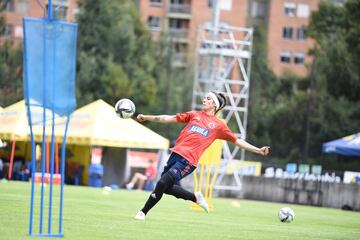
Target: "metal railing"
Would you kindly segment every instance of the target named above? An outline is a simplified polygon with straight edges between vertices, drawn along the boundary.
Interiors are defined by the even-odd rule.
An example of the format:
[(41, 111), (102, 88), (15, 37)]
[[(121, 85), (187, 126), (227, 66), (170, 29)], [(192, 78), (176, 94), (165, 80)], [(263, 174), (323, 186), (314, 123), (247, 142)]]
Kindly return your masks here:
[(169, 31), (169, 35), (174, 38), (188, 38), (189, 36), (189, 29), (179, 28), (170, 28)]
[(191, 5), (189, 4), (169, 4), (169, 12), (172, 13), (181, 13), (190, 14), (191, 12)]
[(163, 3), (161, 2), (151, 2), (149, 3), (151, 7), (162, 7)]

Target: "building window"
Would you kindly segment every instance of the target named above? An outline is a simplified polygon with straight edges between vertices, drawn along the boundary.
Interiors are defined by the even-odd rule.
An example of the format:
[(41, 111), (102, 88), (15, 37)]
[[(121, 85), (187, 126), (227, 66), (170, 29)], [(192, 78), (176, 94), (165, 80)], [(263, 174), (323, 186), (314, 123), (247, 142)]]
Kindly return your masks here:
[(148, 26), (153, 30), (161, 29), (160, 28), (160, 17), (156, 16), (149, 16), (148, 19)]
[(291, 53), (287, 51), (282, 51), (280, 54), (280, 61), (283, 63), (290, 63), (291, 61)]
[(150, 0), (150, 6), (155, 7), (161, 7), (162, 5), (162, 0)]
[[(58, 9), (58, 10), (56, 14), (54, 14), (55, 18), (60, 19), (61, 19), (65, 20), (67, 16), (67, 9), (69, 8), (62, 6)], [(55, 4), (53, 8), (55, 10), (53, 10), (54, 12), (57, 7)]]
[(5, 7), (5, 11), (12, 12), (14, 12), (15, 8), (15, 5), (14, 0), (11, 0), (7, 2)]
[(181, 4), (186, 4), (186, 1), (184, 0), (170, 0), (170, 4), (178, 4), (183, 5)]
[(60, 9), (58, 11), (57, 16), (59, 19), (63, 19), (65, 20), (67, 16), (67, 12), (68, 8), (66, 7), (60, 7)]
[(285, 13), (287, 16), (291, 16), (291, 17), (295, 16), (296, 10), (296, 4), (294, 3), (285, 2), (284, 5), (284, 9)]
[[(220, 8), (220, 10), (231, 11), (232, 9), (232, 0), (217, 0)], [(208, 0), (208, 7), (211, 8), (214, 6), (214, 0)]]
[(80, 10), (78, 9), (80, 8), (74, 8), (73, 10), (72, 8), (72, 13), (73, 19), (76, 19), (78, 15)]
[(305, 4), (298, 4), (297, 9), (297, 16), (303, 18), (308, 18), (310, 14), (310, 12), (309, 5)]
[(4, 32), (4, 36), (12, 36), (13, 34), (13, 25), (9, 24), (6, 24), (5, 27)]
[(230, 11), (232, 10), (232, 0), (220, 0), (219, 5), (220, 3), (220, 8), (221, 10)]
[[(67, 12), (68, 8), (63, 6), (60, 7), (57, 11), (56, 13), (55, 10), (57, 9), (58, 5), (53, 4), (52, 9), (53, 18), (64, 20), (66, 20), (67, 14)], [(46, 12), (48, 12), (48, 5), (46, 5)]]
[(296, 52), (298, 53), (294, 53), (294, 63), (297, 64), (302, 64), (303, 66), (305, 57), (304, 53)]
[(296, 38), (299, 40), (304, 40), (306, 38), (305, 35), (305, 31), (303, 27), (299, 28), (297, 30)]
[(250, 16), (253, 17), (264, 17), (265, 15), (265, 3), (263, 2), (256, 1), (252, 1), (251, 3), (250, 12)]
[(170, 28), (174, 28), (178, 29), (183, 28), (183, 23), (181, 19), (176, 19), (173, 18), (169, 19), (169, 24)]
[(283, 27), (283, 38), (286, 39), (292, 39), (293, 32), (293, 28), (291, 27)]
[(173, 62), (175, 62), (177, 64), (182, 64), (186, 63), (186, 58), (187, 48), (185, 44), (180, 44), (176, 43), (175, 45), (174, 43), (174, 48), (175, 52), (173, 56)]
[(29, 9), (29, 1), (27, 0), (19, 0), (17, 3), (16, 9), (17, 7), (17, 12), (18, 12), (23, 15), (26, 15), (28, 13)]

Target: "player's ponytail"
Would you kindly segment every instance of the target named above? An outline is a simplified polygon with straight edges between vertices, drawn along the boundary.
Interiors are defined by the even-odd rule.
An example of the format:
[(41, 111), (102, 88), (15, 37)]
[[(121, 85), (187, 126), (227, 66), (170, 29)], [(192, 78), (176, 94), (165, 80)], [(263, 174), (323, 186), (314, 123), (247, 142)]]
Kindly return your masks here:
[(220, 104), (219, 108), (217, 109), (215, 113), (219, 112), (222, 109), (226, 106), (227, 102), (226, 96), (223, 93), (219, 92), (213, 92), (217, 98)]

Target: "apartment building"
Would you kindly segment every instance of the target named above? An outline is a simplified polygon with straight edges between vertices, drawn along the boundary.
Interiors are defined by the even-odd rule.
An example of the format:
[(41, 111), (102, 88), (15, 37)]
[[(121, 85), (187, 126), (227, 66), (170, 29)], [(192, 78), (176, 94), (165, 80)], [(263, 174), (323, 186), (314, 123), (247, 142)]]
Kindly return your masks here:
[[(197, 27), (200, 25), (211, 24), (213, 11), (213, 0), (138, 0), (137, 2), (142, 20), (149, 28), (152, 33), (153, 39), (157, 40), (160, 36), (160, 32), (163, 31), (167, 33), (172, 37), (172, 41), (175, 45), (175, 51), (173, 63), (177, 67), (185, 66), (187, 61), (193, 59), (195, 52), (197, 32)], [(246, 26), (246, 16), (247, 0), (219, 0), (220, 14), (219, 25)]]
[[(310, 22), (311, 13), (317, 10), (321, 1), (319, 0), (248, 0), (247, 21), (248, 26), (257, 26), (261, 25), (265, 27), (267, 34), (268, 64), (275, 74), (279, 76), (287, 72), (291, 72), (299, 76), (305, 76), (309, 73), (306, 65), (312, 61), (311, 56), (309, 56), (309, 50), (313, 47), (314, 41), (306, 36), (304, 29)], [(346, 0), (324, 0), (336, 6), (343, 6)]]
[[(39, 0), (41, 1), (33, 0), (10, 0), (5, 7), (4, 15), (6, 23), (4, 36), (0, 36), (0, 37), (5, 38), (10, 38), (21, 41), (23, 37), (22, 20), (23, 17), (37, 17), (35, 18), (43, 17), (47, 12), (48, 0)], [(78, 13), (77, 2), (76, 0), (64, 0), (62, 4), (56, 13), (56, 15), (59, 19), (63, 19), (67, 21), (74, 21), (76, 14)], [(54, 10), (63, 1), (59, 0), (53, 0), (53, 4)]]
[(287, 72), (292, 72), (299, 76), (307, 76), (307, 71), (306, 64), (311, 62), (311, 56), (309, 56), (309, 50), (314, 46), (314, 41), (305, 35), (305, 27), (309, 24), (311, 12), (317, 10), (320, 0), (271, 0), (269, 7), (269, 11), (267, 27), (268, 64), (276, 75), (281, 75)]
[[(305, 35), (304, 28), (309, 24), (311, 12), (317, 10), (320, 0), (218, 0), (220, 11), (219, 24), (241, 27), (246, 26), (256, 26), (263, 25), (267, 33), (268, 65), (278, 77), (287, 72), (291, 72), (299, 76), (305, 76), (307, 72), (306, 64), (311, 62), (311, 57), (307, 54), (315, 42)], [(192, 61), (196, 53), (197, 26), (211, 24), (213, 12), (213, 0), (136, 0), (142, 21), (147, 25), (152, 34), (154, 40), (158, 40), (162, 31), (168, 33), (172, 38), (175, 48), (173, 59), (173, 65), (180, 67), (185, 67), (188, 61)], [(7, 5), (4, 14), (6, 21), (5, 37), (10, 37), (14, 39), (22, 39), (22, 17), (39, 17), (44, 16), (44, 11), (47, 7), (48, 0), (10, 0)], [(58, 10), (57, 17), (73, 22), (78, 11), (77, 0), (64, 0), (63, 6)], [(340, 6), (346, 0), (328, 0)], [(62, 0), (52, 0), (56, 8)], [(44, 2), (45, 6), (40, 6), (39, 2)]]
[[(304, 27), (309, 24), (311, 12), (317, 10), (320, 0), (218, 0), (220, 7), (220, 25), (245, 26), (253, 26), (264, 25), (267, 32), (268, 60), (268, 65), (274, 72), (278, 76), (290, 71), (299, 76), (305, 76), (307, 72), (306, 64), (311, 62), (311, 57), (307, 54), (313, 45), (313, 41), (305, 36)], [(185, 61), (186, 57), (191, 58), (194, 49), (196, 42), (197, 26), (200, 24), (211, 24), (213, 0), (139, 0), (138, 3), (140, 12), (142, 19), (148, 26), (153, 35), (153, 39), (158, 39), (161, 30), (167, 32), (172, 36), (175, 43), (176, 53), (176, 62), (180, 63)]]

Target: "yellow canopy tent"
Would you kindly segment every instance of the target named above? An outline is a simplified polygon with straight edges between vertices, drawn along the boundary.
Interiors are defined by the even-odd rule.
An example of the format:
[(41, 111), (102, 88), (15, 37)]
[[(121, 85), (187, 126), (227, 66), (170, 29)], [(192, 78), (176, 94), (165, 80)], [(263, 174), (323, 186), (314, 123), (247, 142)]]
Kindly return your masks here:
[[(10, 156), (10, 163), (8, 176), (11, 180), (12, 169), (12, 165), (16, 151), (15, 144), (20, 151), (24, 158), (28, 158), (27, 153), (31, 151), (26, 151), (27, 147), (25, 145), (27, 144), (16, 144), (17, 141), (29, 141), (30, 137), (29, 138), (30, 132), (28, 124), (27, 111), (24, 100), (20, 101), (2, 109), (0, 113), (0, 138), (5, 140), (12, 141), (12, 144)], [(32, 121), (37, 124), (42, 125), (43, 119), (43, 109), (39, 107), (32, 107)], [(48, 109), (45, 112), (45, 119), (51, 119), (51, 113)], [(41, 138), (42, 129), (40, 134), (38, 133), (39, 138)]]
[[(128, 148), (161, 149), (168, 149), (169, 145), (169, 140), (154, 132), (136, 121), (132, 119), (122, 119), (117, 116), (112, 106), (100, 99), (77, 110), (72, 114), (68, 129), (67, 140), (67, 144), (106, 146)], [(0, 115), (0, 138), (8, 140), (29, 140), (30, 133), (28, 124), (26, 108), (24, 100), (4, 108)], [(33, 129), (34, 135), (36, 140), (40, 140), (42, 135), (42, 111), (40, 108), (32, 115), (33, 121), (38, 123)], [(55, 135), (59, 143), (62, 139), (65, 129), (65, 119), (55, 116)], [(46, 115), (47, 122), (46, 135), (51, 137), (51, 127), (49, 126), (51, 122), (51, 114), (47, 110)]]
[[(68, 127), (67, 142), (72, 152), (81, 152), (81, 161), (76, 153), (73, 157), (67, 156), (68, 161), (72, 159), (80, 162), (87, 167), (89, 163), (90, 154), (89, 147), (94, 146), (114, 147), (125, 148), (160, 149), (168, 149), (169, 145), (169, 140), (154, 132), (136, 121), (132, 119), (122, 119), (118, 117), (114, 111), (113, 107), (102, 100), (98, 100), (80, 108), (73, 113)], [(12, 140), (14, 145), (16, 140), (30, 141), (30, 134), (27, 117), (26, 106), (23, 100), (6, 108), (0, 114), (0, 138)], [(31, 116), (38, 124), (33, 129), (34, 136), (36, 141), (41, 141), (42, 137), (42, 109)], [(57, 116), (55, 122), (55, 136), (58, 143), (62, 141), (65, 129), (65, 119)], [(47, 110), (46, 115), (47, 124), (46, 135), (49, 139), (51, 135), (51, 114)], [(87, 179), (85, 169), (83, 181)]]
[[(8, 140), (30, 140), (30, 131), (28, 123), (27, 112), (25, 102), (26, 101), (22, 100), (3, 109), (0, 113), (0, 138)], [(36, 134), (41, 136), (42, 132), (43, 112), (43, 109), (40, 107), (32, 107), (32, 122), (39, 126), (33, 130), (37, 130)], [(51, 120), (52, 115), (50, 110), (46, 109), (45, 112), (45, 117), (46, 121)], [(55, 118), (59, 118), (59, 116), (55, 114)]]
[(26, 139), (27, 135), (28, 122), (26, 114), (25, 102), (22, 100), (3, 109), (0, 113), (0, 138), (8, 140), (12, 140), (15, 138), (18, 140), (22, 140)]
[(12, 166), (14, 158), (16, 141), (19, 140), (23, 140), (26, 138), (27, 122), (26, 112), (21, 109), (25, 110), (25, 106), (24, 101), (20, 101), (5, 108), (0, 112), (0, 138), (3, 139), (12, 141), (12, 144), (10, 156), (10, 164), (8, 174), (9, 179), (11, 179), (12, 171)]

